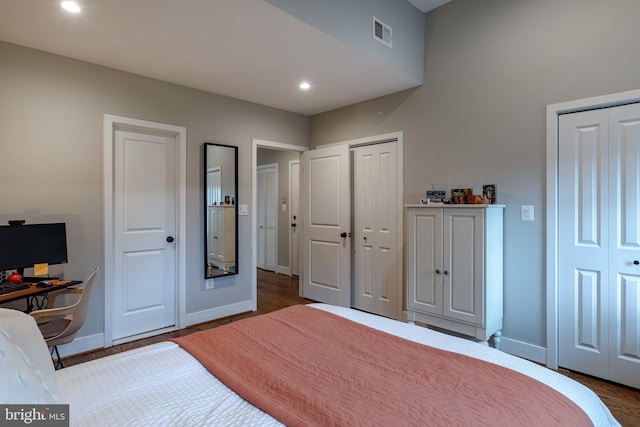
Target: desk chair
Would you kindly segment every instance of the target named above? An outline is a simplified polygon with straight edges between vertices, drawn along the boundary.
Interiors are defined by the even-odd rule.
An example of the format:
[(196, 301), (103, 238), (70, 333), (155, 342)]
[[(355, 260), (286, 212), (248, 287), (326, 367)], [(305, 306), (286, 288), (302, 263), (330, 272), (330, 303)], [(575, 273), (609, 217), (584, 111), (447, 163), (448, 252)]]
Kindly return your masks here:
[[(87, 314), (90, 291), (95, 277), (99, 269), (97, 266), (87, 279), (86, 284), (83, 288), (68, 288), (49, 294), (47, 308), (31, 312), (30, 315), (34, 317), (45, 340), (50, 349), (52, 356), (54, 352), (56, 356), (55, 369), (64, 368), (57, 346), (71, 342), (84, 322)], [(55, 301), (58, 296), (73, 294), (80, 295), (76, 302), (71, 305), (57, 308), (55, 306)]]

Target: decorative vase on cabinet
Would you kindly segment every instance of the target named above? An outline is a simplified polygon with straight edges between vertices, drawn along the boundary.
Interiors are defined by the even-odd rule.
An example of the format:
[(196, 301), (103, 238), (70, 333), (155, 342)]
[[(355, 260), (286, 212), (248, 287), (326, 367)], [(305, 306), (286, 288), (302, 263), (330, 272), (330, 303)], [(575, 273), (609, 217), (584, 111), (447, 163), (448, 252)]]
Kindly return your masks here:
[(407, 312), (408, 320), (413, 323), (418, 322), (478, 339), (486, 344), (491, 340), (494, 347), (499, 348), (503, 314), (503, 205), (407, 205)]

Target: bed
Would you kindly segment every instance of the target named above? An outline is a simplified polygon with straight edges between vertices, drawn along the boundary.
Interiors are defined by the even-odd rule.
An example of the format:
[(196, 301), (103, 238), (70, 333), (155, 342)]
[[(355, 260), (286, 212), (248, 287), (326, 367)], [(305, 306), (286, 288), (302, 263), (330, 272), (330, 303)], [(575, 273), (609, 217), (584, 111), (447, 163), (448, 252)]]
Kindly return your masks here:
[[(214, 330), (187, 335), (188, 340), (167, 341), (54, 371), (46, 347), (30, 317), (11, 310), (0, 310), (0, 403), (69, 403), (71, 425), (190, 425), (253, 425), (257, 426), (294, 425), (529, 425), (576, 425), (619, 426), (604, 403), (588, 388), (554, 371), (483, 345), (421, 327), (345, 308), (321, 304), (309, 304), (235, 322), (215, 329), (234, 335), (200, 335)], [(293, 403), (293, 409), (274, 409), (275, 418), (259, 408), (276, 400), (290, 382), (301, 376), (307, 381), (287, 393), (313, 398), (322, 418), (315, 420), (291, 417), (301, 403)], [(480, 393), (466, 388), (473, 375), (471, 367), (456, 367), (454, 373), (446, 373), (447, 360), (475, 364), (497, 383)], [(543, 400), (532, 409), (512, 398), (533, 385)], [(333, 335), (339, 331), (349, 331), (343, 347), (352, 347), (346, 361), (333, 356), (335, 351), (328, 343), (341, 340)], [(369, 381), (388, 368), (387, 380), (405, 376), (399, 390), (390, 390)], [(553, 402), (567, 400), (576, 418), (553, 418)], [(301, 343), (293, 344), (277, 334), (288, 329), (299, 331), (308, 338)], [(438, 399), (432, 389), (439, 389), (441, 377), (454, 378), (453, 391), (447, 391)], [(206, 366), (223, 362), (214, 359), (220, 354), (232, 361), (218, 373), (219, 379)], [(376, 358), (384, 364), (365, 374), (358, 373), (361, 366)], [(265, 350), (246, 352), (239, 348), (251, 341), (257, 346), (269, 345)], [(436, 366), (433, 354), (423, 355), (427, 350), (441, 353), (445, 362)], [(387, 339), (393, 356), (372, 340)], [(517, 377), (512, 385), (502, 379), (503, 372)], [(269, 359), (285, 364), (285, 368), (272, 368)], [(306, 325), (306, 318), (317, 318), (317, 325)], [(258, 386), (251, 381), (270, 373)], [(321, 391), (320, 382), (326, 382), (331, 391)], [(213, 347), (188, 348), (203, 342)], [(348, 373), (337, 368), (333, 363), (348, 367)], [(305, 365), (308, 359), (317, 359), (312, 367)], [(235, 385), (244, 398), (226, 385)], [(412, 365), (412, 371), (400, 372), (407, 365)], [(401, 360), (397, 367), (390, 367), (395, 359)], [(403, 357), (405, 346), (413, 350)], [(340, 389), (350, 376), (345, 392)], [(331, 407), (333, 401), (343, 409)], [(395, 411), (382, 408), (388, 404)], [(365, 347), (359, 340), (372, 344)], [(490, 408), (483, 412), (479, 406)]]

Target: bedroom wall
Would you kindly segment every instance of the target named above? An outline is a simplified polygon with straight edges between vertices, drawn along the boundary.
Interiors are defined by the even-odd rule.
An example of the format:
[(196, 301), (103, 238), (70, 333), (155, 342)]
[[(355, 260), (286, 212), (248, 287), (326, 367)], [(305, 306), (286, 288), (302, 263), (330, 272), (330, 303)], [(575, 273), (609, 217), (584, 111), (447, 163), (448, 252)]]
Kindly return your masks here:
[[(418, 84), (423, 83), (423, 45), (424, 25), (423, 14), (407, 1), (389, 0), (321, 0), (266, 0), (271, 4), (307, 23), (378, 60), (383, 64), (397, 69), (409, 79)], [(392, 49), (373, 38), (373, 16), (392, 28)]]
[[(63, 271), (68, 278), (85, 278), (95, 265), (103, 266), (103, 117), (105, 113), (187, 127), (187, 257), (187, 313), (193, 313), (235, 302), (251, 299), (251, 252), (246, 245), (251, 239), (250, 216), (239, 217), (239, 275), (224, 279), (226, 284), (219, 289), (205, 290), (203, 275), (203, 251), (202, 142), (212, 141), (239, 146), (239, 174), (238, 203), (251, 204), (251, 140), (255, 138), (297, 145), (306, 145), (308, 133), (308, 117), (155, 80), (35, 50), (0, 42), (0, 201), (0, 224), (6, 224), (8, 219), (25, 219), (30, 222), (66, 221), (68, 226), (69, 265), (52, 268), (54, 274)], [(100, 274), (91, 297), (89, 317), (79, 336), (103, 333), (104, 327), (104, 276)]]
[[(633, 0), (547, 0), (525, 1), (503, 0), (455, 0), (426, 14), (425, 55), (425, 83), (421, 87), (311, 117), (310, 147), (394, 131), (404, 131), (405, 202), (416, 202), (426, 189), (474, 186), (477, 192), (483, 184), (496, 184), (498, 202), (507, 205), (505, 216), (505, 248), (504, 347), (517, 348), (522, 343), (539, 356), (546, 346), (544, 236), (545, 225), (546, 139), (545, 108), (549, 104), (640, 88), (640, 57), (637, 52), (640, 29), (636, 22), (640, 12), (640, 2)], [(520, 217), (520, 205), (534, 205), (535, 221), (523, 222)]]

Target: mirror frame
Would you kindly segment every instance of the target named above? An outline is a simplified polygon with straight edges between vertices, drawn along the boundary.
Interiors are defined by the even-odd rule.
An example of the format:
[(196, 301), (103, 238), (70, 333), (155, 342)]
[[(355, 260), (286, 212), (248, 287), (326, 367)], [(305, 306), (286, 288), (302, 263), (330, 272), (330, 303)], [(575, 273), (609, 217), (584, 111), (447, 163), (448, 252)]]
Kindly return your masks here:
[[(203, 145), (203, 190), (204, 216), (204, 276), (205, 280), (226, 277), (238, 274), (239, 269), (238, 266), (238, 212), (237, 206), (238, 202), (238, 147), (219, 143), (205, 142)], [(209, 215), (207, 202), (208, 202), (207, 174), (209, 168), (217, 165), (208, 165), (208, 147), (215, 147), (228, 148), (233, 150), (235, 174), (234, 175), (234, 188), (235, 192), (233, 195), (229, 194), (230, 198), (230, 203), (235, 206), (234, 213), (234, 227), (235, 249), (235, 262), (234, 271), (229, 271), (215, 275), (210, 273), (208, 258), (209, 251), (208, 242), (208, 227)], [(220, 166), (224, 166), (222, 163)]]

